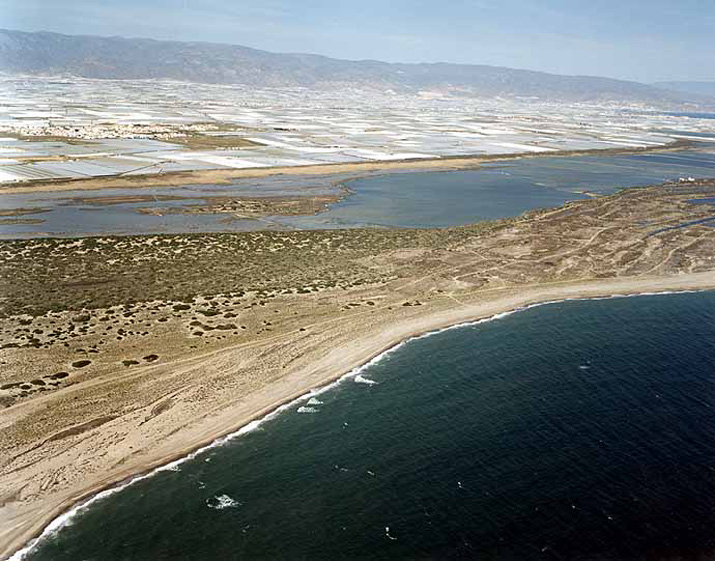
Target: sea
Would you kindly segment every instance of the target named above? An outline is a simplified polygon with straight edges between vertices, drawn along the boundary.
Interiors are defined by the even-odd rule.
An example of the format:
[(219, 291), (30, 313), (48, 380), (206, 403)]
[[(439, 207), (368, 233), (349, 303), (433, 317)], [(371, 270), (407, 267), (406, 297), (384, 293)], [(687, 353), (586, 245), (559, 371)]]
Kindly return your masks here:
[(226, 440), (151, 475), (114, 490), (61, 518), (23, 558), (32, 561), (443, 559), (517, 560), (697, 560), (715, 558), (715, 291), (548, 303), (411, 339), (321, 391), (315, 391)]

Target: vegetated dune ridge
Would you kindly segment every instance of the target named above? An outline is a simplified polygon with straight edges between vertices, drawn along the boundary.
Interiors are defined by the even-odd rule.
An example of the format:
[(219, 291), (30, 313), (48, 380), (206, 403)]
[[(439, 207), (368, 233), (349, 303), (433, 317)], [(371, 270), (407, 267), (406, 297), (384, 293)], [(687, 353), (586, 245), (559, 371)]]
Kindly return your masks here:
[(627, 190), (612, 196), (574, 202), (557, 209), (529, 212), (519, 218), (444, 230), (367, 230), (89, 238), (0, 242), (0, 318), (0, 399), (5, 408), (0, 410), (0, 553), (8, 557), (66, 509), (104, 488), (168, 462), (242, 426), (313, 388), (327, 383), (411, 336), (545, 301), (649, 292), (715, 289), (715, 232), (712, 205), (689, 202), (715, 196), (715, 180)]
[(610, 156), (675, 151), (694, 146), (693, 142), (686, 140), (677, 140), (662, 146), (613, 148), (491, 155), (458, 156), (435, 158), (321, 164), (300, 166), (205, 170), (172, 172), (157, 174), (120, 175), (75, 179), (46, 179), (0, 184), (0, 194), (11, 194), (108, 189), (113, 188), (136, 188), (187, 185), (216, 184), (229, 184), (238, 179), (259, 178), (280, 175), (291, 175), (300, 176), (381, 171), (450, 171), (476, 168), (483, 163), (520, 159), (551, 157), (573, 157), (589, 155)]

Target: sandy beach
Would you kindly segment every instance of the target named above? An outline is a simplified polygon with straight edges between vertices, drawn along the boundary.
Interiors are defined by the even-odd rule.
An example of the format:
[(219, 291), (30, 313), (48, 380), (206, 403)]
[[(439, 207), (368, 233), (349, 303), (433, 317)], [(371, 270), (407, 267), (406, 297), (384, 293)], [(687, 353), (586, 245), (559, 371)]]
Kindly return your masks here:
[[(222, 411), (219, 415), (208, 417), (164, 442), (150, 454), (123, 466), (112, 473), (86, 482), (84, 486), (44, 504), (39, 504), (28, 512), (17, 513), (9, 518), (2, 531), (3, 556), (7, 557), (39, 534), (46, 525), (69, 508), (108, 487), (180, 458), (205, 445), (236, 430), (312, 389), (331, 382), (406, 339), (431, 331), (462, 323), (478, 320), (533, 304), (560, 300), (675, 291), (715, 289), (715, 272), (659, 277), (597, 281), (525, 287), (517, 291), (497, 290), (489, 294), (481, 294), (475, 301), (463, 300), (463, 306), (423, 315), (390, 325), (381, 330), (358, 333), (349, 342), (339, 338), (333, 343), (338, 345), (328, 352), (314, 352), (309, 364), (285, 374), (279, 382), (270, 385), (241, 402)], [(205, 357), (207, 361), (231, 361), (231, 353), (240, 353), (241, 348), (225, 351), (225, 356)]]
[(542, 302), (642, 293), (715, 289), (715, 230), (697, 221), (712, 215), (708, 206), (687, 203), (696, 196), (710, 196), (715, 184), (706, 182), (628, 190), (612, 196), (570, 203), (561, 208), (529, 213), (516, 219), (445, 230), (258, 232), (240, 234), (1, 242), (0, 250), (5, 270), (3, 313), (0, 334), (3, 366), (0, 444), (7, 454), (0, 465), (0, 557), (8, 558), (63, 512), (101, 490), (183, 456), (318, 386), (324, 385), (412, 336)]
[(712, 50), (715, 2), (616, 2), (532, 2), (373, 3), (241, 2), (116, 2), (0, 0), (0, 363), (0, 561), (462, 560), (715, 560), (715, 67)]

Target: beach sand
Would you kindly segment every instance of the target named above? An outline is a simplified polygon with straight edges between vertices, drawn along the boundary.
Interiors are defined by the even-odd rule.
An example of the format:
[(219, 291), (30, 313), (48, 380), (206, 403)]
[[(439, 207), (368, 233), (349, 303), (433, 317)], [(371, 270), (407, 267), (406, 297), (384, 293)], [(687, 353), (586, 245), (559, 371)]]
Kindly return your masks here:
[[(83, 481), (82, 485), (52, 497), (52, 501), (40, 501), (31, 508), (6, 512), (0, 535), (3, 546), (1, 555), (8, 556), (37, 534), (56, 517), (79, 502), (108, 487), (187, 455), (198, 448), (232, 432), (313, 389), (329, 383), (406, 339), (441, 328), (485, 318), (533, 304), (568, 299), (608, 297), (615, 294), (622, 295), (692, 290), (715, 289), (715, 272), (675, 276), (612, 280), (525, 287), (517, 291), (499, 290), (489, 295), (482, 294), (477, 301), (465, 301), (464, 306), (423, 315), (390, 325), (380, 330), (369, 329), (364, 331), (354, 324), (348, 332), (327, 340), (332, 350), (314, 349), (306, 357), (307, 364), (286, 373), (281, 379), (218, 413), (201, 419), (165, 440), (155, 443), (152, 450), (130, 460), (111, 472)], [(221, 355), (199, 359), (204, 368), (224, 368), (241, 349), (237, 348)], [(96, 453), (91, 447), (80, 446), (74, 453), (79, 458)], [(142, 439), (126, 441), (128, 454), (134, 444), (138, 448), (146, 444)], [(54, 467), (50, 459), (44, 469), (61, 469), (67, 466), (61, 460)], [(111, 428), (95, 429), (111, 436)], [(196, 366), (184, 364), (181, 368), (189, 369)]]
[(636, 189), (488, 225), (444, 230), (259, 233), (173, 237), (158, 236), (87, 241), (63, 240), (1, 242), (0, 255), (6, 260), (0, 358), (5, 363), (0, 385), (17, 384), (0, 396), (13, 401), (0, 412), (0, 443), (5, 455), (0, 465), (0, 557), (9, 557), (61, 513), (100, 490), (177, 459), (318, 386), (324, 385), (411, 336), (542, 302), (626, 294), (715, 289), (715, 229), (691, 221), (712, 215), (707, 205), (692, 205), (687, 200), (715, 192), (715, 182)]

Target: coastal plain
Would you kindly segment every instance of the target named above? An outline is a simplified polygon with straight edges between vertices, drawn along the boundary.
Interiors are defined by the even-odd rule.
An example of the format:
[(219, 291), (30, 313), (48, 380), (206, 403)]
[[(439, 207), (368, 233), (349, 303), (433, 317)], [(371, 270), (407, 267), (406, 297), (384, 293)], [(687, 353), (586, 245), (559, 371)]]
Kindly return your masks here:
[[(598, 102), (564, 104), (532, 99), (468, 99), (431, 89), (398, 96), (390, 91), (349, 89), (314, 91), (299, 87), (254, 87), (188, 84), (153, 80), (101, 80), (0, 75), (0, 369), (0, 558), (9, 557), (35, 537), (56, 517), (99, 491), (173, 461), (243, 426), (312, 389), (327, 384), (412, 336), (547, 301), (678, 290), (715, 289), (715, 185), (711, 147), (715, 134), (712, 116), (663, 112), (648, 105)], [(413, 200), (422, 181), (443, 198), (422, 200), (422, 206), (450, 208), (471, 198), (467, 221), (392, 223), (382, 220), (328, 218), (342, 204), (360, 200), (346, 182), (403, 173)], [(450, 199), (433, 172), (473, 173), (492, 186), (479, 197), (476, 179)], [(533, 201), (578, 199), (554, 208), (514, 211), (516, 192)], [(478, 223), (477, 207), (496, 192), (512, 203)], [(521, 170), (516, 158), (542, 162), (540, 169)], [(397, 190), (384, 191), (396, 205), (410, 206)], [(644, 176), (653, 185), (614, 192), (617, 187), (639, 185)], [(598, 181), (583, 170), (602, 172)], [(594, 159), (575, 163), (578, 154)], [(517, 185), (520, 173), (531, 177)]]
[(517, 154), (554, 155), (565, 152), (663, 147), (674, 141), (714, 140), (712, 122), (666, 113), (646, 104), (624, 105), (612, 102), (558, 103), (533, 99), (490, 99), (457, 97), (438, 89), (426, 89), (400, 95), (379, 89), (344, 88), (317, 91), (298, 87), (258, 87), (205, 85), (148, 80), (99, 80), (0, 75), (0, 187), (18, 190), (30, 182), (43, 182), (46, 189), (90, 188), (148, 184), (204, 183), (242, 176), (254, 177), (283, 173), (326, 173), (399, 167), (410, 161), (414, 166), (436, 167), (444, 159), (451, 165), (467, 165), (458, 159), (495, 158)]
[(570, 202), (559, 208), (529, 211), (519, 217), (443, 229), (372, 229), (260, 232), (15, 240), (0, 241), (0, 405), (0, 444), (4, 452), (0, 468), (0, 556), (9, 556), (66, 509), (99, 490), (166, 463), (235, 430), (297, 396), (338, 377), (411, 336), (539, 302), (649, 292), (715, 288), (714, 180), (692, 180), (625, 190), (612, 195)]

